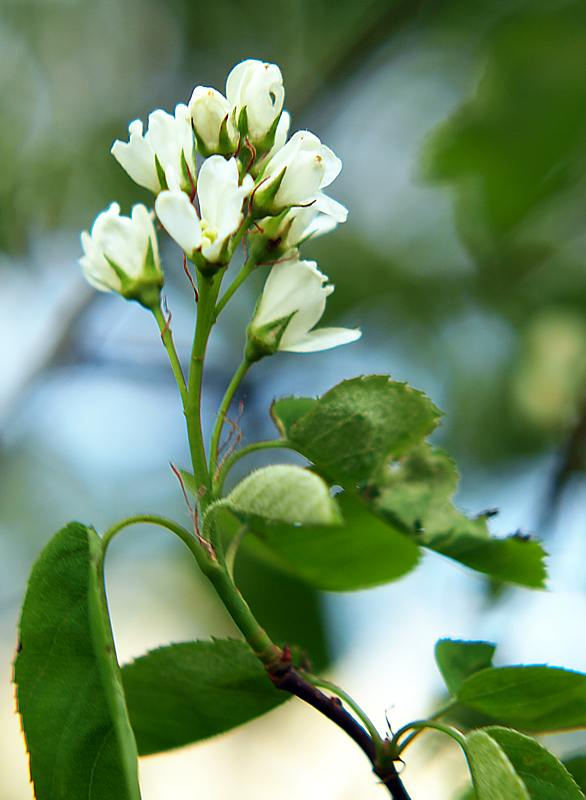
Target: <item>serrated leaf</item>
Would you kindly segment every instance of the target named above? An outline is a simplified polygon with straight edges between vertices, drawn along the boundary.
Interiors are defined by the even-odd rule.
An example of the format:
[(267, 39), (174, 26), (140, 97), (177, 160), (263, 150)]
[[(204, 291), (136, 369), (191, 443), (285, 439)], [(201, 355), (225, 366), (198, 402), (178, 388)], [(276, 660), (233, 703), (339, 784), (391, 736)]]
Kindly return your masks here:
[(288, 695), (276, 689), (269, 680), (264, 669), (247, 644), (238, 640), (227, 639), (179, 643), (153, 650), (122, 668), (122, 675), (129, 713), (140, 755), (145, 755), (166, 751), (218, 735), (268, 712), (288, 699)]
[(563, 761), (564, 765), (584, 794), (586, 792), (586, 755), (575, 755)]
[(511, 763), (515, 771), (524, 783), (531, 800), (584, 800), (584, 795), (564, 765), (551, 753), (533, 739), (509, 728), (491, 727), (483, 729), (499, 746)]
[(108, 616), (97, 573), (101, 544), (95, 531), (75, 522), (61, 530), (43, 550), (32, 571), (20, 620), (20, 649), (14, 666), (18, 705), (29, 750), (31, 773), (37, 800), (101, 800), (105, 797), (139, 800), (136, 746), (127, 714)]
[(547, 574), (544, 564), (545, 553), (538, 542), (518, 539), (514, 537), (496, 538), (490, 536), (485, 517), (469, 518), (455, 508), (451, 499), (457, 487), (458, 475), (454, 462), (442, 451), (423, 442), (402, 459), (390, 465), (386, 471), (379, 474), (379, 482), (374, 491), (373, 506), (382, 516), (402, 526), (423, 546), (494, 578), (534, 588), (543, 588)]
[(295, 465), (273, 465), (253, 471), (234, 488), (223, 502), (238, 512), (257, 516), (290, 524), (305, 525), (328, 525), (340, 522), (341, 516), (335, 500), (331, 496), (328, 486), (322, 478), (309, 470)]
[[(536, 541), (519, 539), (514, 536), (499, 538), (481, 535), (480, 526), (485, 524), (480, 520), (470, 520), (455, 509), (440, 513), (446, 527), (443, 532), (427, 532), (421, 538), (421, 544), (427, 548), (461, 563), (470, 568), (499, 580), (506, 581), (531, 588), (540, 589), (545, 587), (547, 575), (545, 564), (546, 554), (541, 544)], [(479, 527), (476, 533), (473, 528), (475, 523)]]
[[(272, 407), (273, 418), (278, 420), (279, 429), (286, 431), (288, 441), (303, 455), (315, 464), (319, 471), (332, 481), (349, 488), (367, 483), (378, 470), (382, 468), (391, 457), (399, 457), (429, 434), (438, 424), (440, 412), (424, 394), (403, 383), (392, 381), (386, 376), (375, 375), (343, 381), (314, 402), (307, 412), (295, 417), (302, 408), (299, 399), (289, 398)], [(284, 413), (283, 419), (279, 417), (279, 408)]]
[(456, 695), (462, 684), (464, 679), (478, 671), (492, 666), (492, 660), (496, 647), (490, 643), (478, 641), (465, 641), (446, 639), (441, 639), (435, 645), (435, 658), (445, 683), (451, 694)]
[[(314, 526), (296, 526), (274, 523), (259, 517), (240, 515), (240, 520), (248, 525), (250, 532), (244, 539), (243, 546), (258, 557), (265, 559), (272, 565), (298, 577), (319, 589), (334, 591), (351, 591), (383, 584), (395, 580), (413, 569), (419, 561), (419, 549), (415, 543), (370, 513), (364, 505), (350, 495), (338, 495), (338, 500), (344, 521), (342, 525)], [(220, 516), (230, 513), (227, 508), (219, 508), (217, 512)]]
[(484, 714), (501, 723), (526, 731), (539, 732), (568, 729), (578, 727), (586, 727), (586, 674), (555, 667), (541, 666), (509, 666), (482, 670), (466, 678), (458, 691), (457, 698), (460, 703)]
[(466, 736), (463, 743), (463, 748), (469, 765), (477, 800), (531, 800), (527, 789), (499, 744), (487, 733), (483, 730), (471, 732)]

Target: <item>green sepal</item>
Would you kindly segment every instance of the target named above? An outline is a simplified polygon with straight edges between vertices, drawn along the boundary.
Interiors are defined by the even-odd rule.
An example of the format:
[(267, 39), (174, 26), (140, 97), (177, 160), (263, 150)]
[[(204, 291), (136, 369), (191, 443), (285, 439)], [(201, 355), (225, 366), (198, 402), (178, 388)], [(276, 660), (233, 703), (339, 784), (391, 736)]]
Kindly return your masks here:
[(181, 156), (181, 169), (183, 180), (182, 188), (188, 194), (194, 191), (196, 187), (197, 175), (192, 175), (187, 162), (184, 151), (182, 149)]
[(160, 185), (160, 191), (168, 190), (168, 186), (166, 178), (165, 172), (159, 160), (157, 155), (155, 153), (155, 164), (157, 175)]
[(118, 293), (129, 300), (133, 300), (150, 310), (159, 308), (161, 292), (164, 282), (164, 277), (155, 260), (152, 242), (149, 237), (147, 249), (144, 262), (143, 271), (138, 278), (132, 278), (113, 260), (105, 254), (104, 255), (109, 265), (120, 280), (121, 286)]
[(255, 230), (249, 238), (249, 253), (256, 263), (271, 262), (277, 260), (285, 251), (282, 244), (294, 219), (289, 220), (283, 224), (290, 209), (286, 208), (275, 216), (264, 218), (261, 226), (261, 230)]
[(260, 327), (253, 327), (254, 317), (247, 329), (247, 341), (245, 349), (245, 357), (250, 364), (254, 363), (262, 358), (266, 356), (272, 355), (278, 351), (281, 340), (292, 318), (297, 313), (296, 311), (291, 314)]
[(276, 216), (282, 213), (284, 207), (280, 206), (276, 206), (274, 202), (285, 175), (287, 167), (283, 167), (276, 177), (268, 177), (266, 187), (262, 180), (257, 186), (252, 195), (251, 211), (254, 219), (270, 216)]

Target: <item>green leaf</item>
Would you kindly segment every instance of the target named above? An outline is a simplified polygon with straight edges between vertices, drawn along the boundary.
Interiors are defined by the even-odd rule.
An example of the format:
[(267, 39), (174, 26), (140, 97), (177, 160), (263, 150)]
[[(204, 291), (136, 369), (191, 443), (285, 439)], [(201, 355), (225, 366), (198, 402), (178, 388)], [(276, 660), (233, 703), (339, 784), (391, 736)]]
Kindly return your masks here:
[(30, 755), (31, 773), (37, 800), (102, 800), (106, 797), (124, 800), (139, 800), (136, 746), (127, 714), (106, 605), (97, 571), (100, 563), (101, 542), (95, 531), (74, 522), (59, 532), (47, 545), (32, 570), (20, 621), (20, 645), (15, 667), (18, 706)]
[(332, 481), (349, 488), (368, 483), (375, 473), (383, 467), (391, 457), (397, 458), (419, 442), (435, 428), (440, 418), (440, 412), (424, 394), (403, 383), (392, 381), (386, 376), (375, 375), (343, 381), (311, 404), (305, 399), (287, 398), (274, 405), (271, 411), (281, 432), (285, 431), (289, 442), (303, 455), (315, 464), (319, 471)]
[(263, 667), (245, 642), (227, 639), (223, 640), (188, 642), (170, 645), (150, 652), (123, 667), (122, 675), (129, 713), (140, 755), (162, 752), (215, 736), (264, 714), (287, 700), (289, 696), (272, 685)]
[[(343, 525), (313, 526), (297, 526), (275, 523), (259, 517), (240, 515), (241, 520), (247, 524), (252, 535), (246, 536), (242, 545), (258, 557), (266, 559), (272, 565), (301, 578), (317, 588), (333, 591), (348, 591), (371, 587), (393, 581), (413, 569), (419, 561), (419, 549), (415, 543), (370, 513), (364, 505), (350, 495), (339, 495), (337, 499), (344, 519)], [(226, 513), (227, 509), (218, 509), (219, 514)]]
[(466, 677), (478, 671), (492, 666), (492, 659), (496, 648), (493, 644), (485, 642), (463, 641), (446, 639), (442, 639), (437, 642), (435, 649), (435, 658), (447, 687), (452, 695), (456, 695)]
[(539, 666), (510, 666), (481, 670), (465, 679), (457, 694), (458, 701), (468, 707), (485, 714), (498, 722), (523, 730), (537, 732), (566, 729), (586, 726), (586, 675), (557, 667)]
[(499, 746), (506, 755), (517, 774), (523, 782), (532, 800), (584, 800), (584, 796), (569, 772), (558, 759), (533, 739), (508, 728), (492, 727), (483, 729)]
[(270, 410), (271, 416), (279, 432), (283, 438), (288, 438), (289, 430), (292, 424), (301, 417), (309, 412), (318, 402), (317, 398), (303, 397), (285, 397), (273, 401)]
[(331, 496), (328, 485), (319, 476), (307, 469), (293, 465), (274, 465), (255, 470), (237, 485), (223, 502), (238, 512), (287, 523), (301, 525), (329, 525), (341, 522), (340, 512), (335, 501)]
[(544, 563), (545, 553), (539, 543), (514, 537), (496, 538), (490, 536), (485, 517), (469, 518), (455, 508), (451, 499), (457, 487), (458, 475), (454, 462), (443, 451), (423, 443), (392, 464), (386, 473), (381, 473), (379, 483), (373, 492), (373, 506), (378, 513), (398, 525), (415, 537), (419, 544), (494, 578), (534, 588), (543, 588), (546, 576)]
[[(547, 575), (545, 564), (546, 554), (540, 542), (518, 538), (514, 535), (502, 538), (490, 537), (484, 519), (470, 520), (455, 509), (446, 508), (438, 511), (436, 520), (430, 514), (430, 530), (421, 537), (421, 544), (429, 549), (498, 580), (506, 581), (531, 588), (540, 589), (545, 587)], [(437, 530), (433, 530), (433, 525), (437, 525)]]
[(478, 730), (467, 735), (462, 744), (469, 765), (477, 800), (530, 800), (530, 796), (523, 782), (515, 770), (511, 762), (497, 742), (487, 733), (483, 730)]
[(576, 755), (564, 761), (564, 765), (584, 794), (586, 791), (586, 755)]

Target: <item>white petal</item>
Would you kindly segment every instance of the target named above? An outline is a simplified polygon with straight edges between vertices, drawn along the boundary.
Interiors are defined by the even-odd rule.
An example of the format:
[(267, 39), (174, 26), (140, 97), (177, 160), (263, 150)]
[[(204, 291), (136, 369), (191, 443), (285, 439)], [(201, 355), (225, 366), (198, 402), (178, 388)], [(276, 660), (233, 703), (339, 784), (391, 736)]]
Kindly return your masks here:
[(198, 181), (198, 194), (202, 217), (210, 227), (214, 229), (219, 237), (225, 240), (230, 235), (236, 231), (242, 220), (242, 208), (244, 200), (251, 191), (254, 184), (251, 178), (245, 179), (242, 186), (238, 186), (238, 167), (235, 158), (227, 160), (216, 154), (205, 160), (200, 170)]
[(241, 94), (241, 89), (246, 76), (254, 68), (254, 64), (259, 62), (253, 59), (248, 59), (238, 64), (232, 69), (227, 78), (226, 87), (226, 95), (229, 103), (234, 106), (239, 105)]
[(155, 205), (157, 216), (169, 234), (179, 245), (190, 258), (193, 253), (201, 244), (201, 224), (194, 207), (185, 193), (178, 191), (163, 191), (158, 196)]
[(129, 124), (129, 142), (115, 141), (110, 151), (114, 157), (136, 183), (155, 193), (159, 191), (160, 187), (156, 169), (154, 151), (142, 135), (143, 128), (141, 120), (136, 120)]
[(320, 153), (324, 161), (325, 168), (324, 177), (320, 188), (324, 188), (331, 184), (340, 173), (342, 168), (342, 162), (333, 152), (333, 151), (322, 143)]
[(330, 328), (320, 328), (308, 333), (294, 344), (289, 346), (283, 346), (282, 341), (279, 349), (284, 351), (301, 353), (306, 352), (313, 352), (328, 349), (353, 342), (361, 337), (361, 331), (357, 329), (337, 328), (334, 327)]
[(159, 272), (162, 272), (160, 261), (157, 236), (153, 220), (154, 214), (147, 209), (143, 204), (138, 204), (133, 207), (131, 215), (132, 222), (140, 232), (146, 242), (150, 241), (153, 253), (154, 262)]
[(325, 308), (326, 297), (332, 291), (332, 287), (324, 286), (328, 278), (317, 269), (316, 262), (292, 260), (276, 264), (272, 269), (267, 279), (253, 323), (255, 328), (294, 314), (281, 340), (286, 344), (291, 344), (306, 333), (321, 317)]
[(343, 223), (347, 221), (348, 211), (342, 204), (330, 197), (320, 192), (317, 197), (314, 207), (319, 211), (329, 216), (338, 223)]

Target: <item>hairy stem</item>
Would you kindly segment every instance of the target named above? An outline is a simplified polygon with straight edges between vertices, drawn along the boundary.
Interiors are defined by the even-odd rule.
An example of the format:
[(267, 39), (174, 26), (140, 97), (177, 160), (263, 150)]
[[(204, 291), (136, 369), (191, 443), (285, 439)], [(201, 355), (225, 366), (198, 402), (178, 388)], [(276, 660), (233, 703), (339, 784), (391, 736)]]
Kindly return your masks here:
[(210, 463), (209, 470), (212, 480), (215, 476), (218, 459), (218, 452), (220, 440), (225, 420), (235, 393), (250, 367), (252, 363), (245, 359), (241, 363), (234, 374), (226, 391), (219, 408), (210, 444)]

